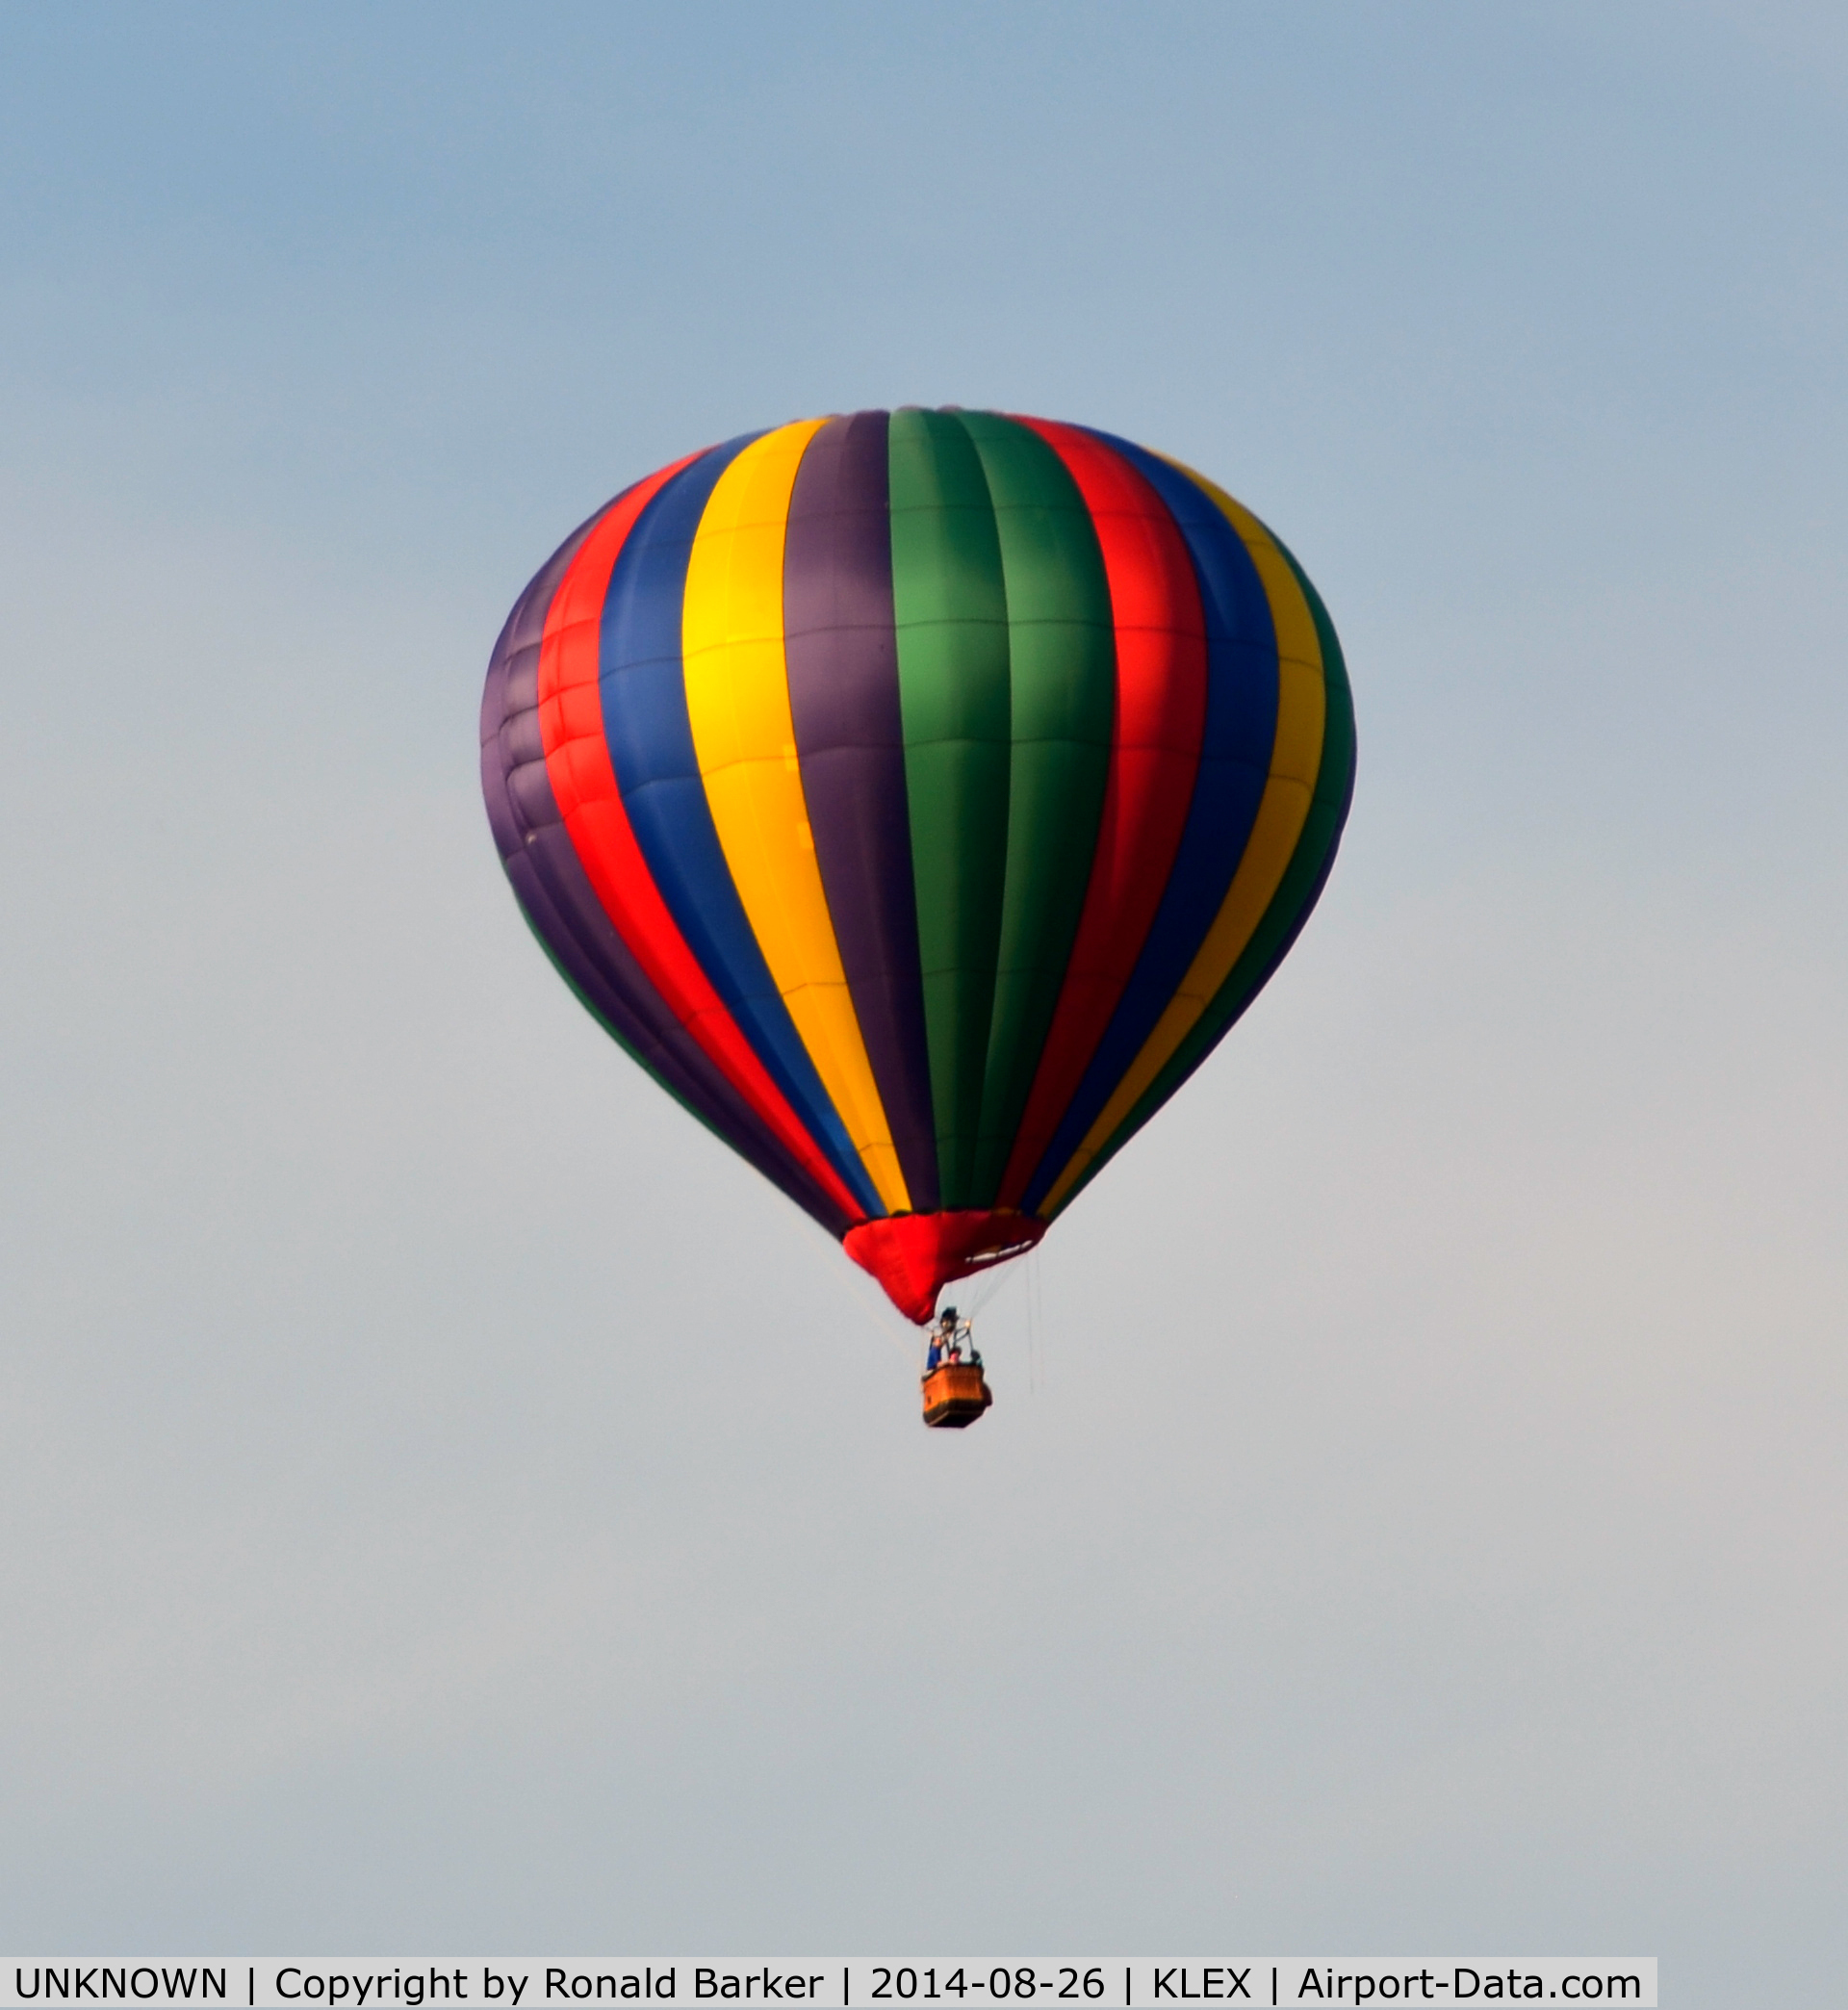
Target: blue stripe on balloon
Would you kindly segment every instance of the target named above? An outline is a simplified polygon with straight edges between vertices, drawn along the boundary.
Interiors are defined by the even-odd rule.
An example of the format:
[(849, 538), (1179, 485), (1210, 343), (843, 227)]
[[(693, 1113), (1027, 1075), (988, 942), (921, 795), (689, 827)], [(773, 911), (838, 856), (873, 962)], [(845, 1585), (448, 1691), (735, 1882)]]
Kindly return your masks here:
[(713, 822), (693, 743), (684, 691), (681, 647), (684, 584), (694, 538), (711, 492), (728, 465), (757, 434), (746, 434), (713, 449), (663, 487), (638, 518), (617, 560), (603, 609), (600, 644), (600, 683), (604, 732), (617, 781), (635, 838), (663, 898), (694, 954), (770, 1074), (870, 1216), (886, 1212), (824, 1089), (766, 966), (732, 881)]
[(1183, 837), (1153, 923), (1124, 992), (1069, 1107), (1024, 1192), (1022, 1206), (1032, 1212), (1078, 1148), (1176, 992), (1221, 905), (1250, 836), (1267, 779), (1277, 727), (1278, 669), (1275, 629), (1260, 576), (1243, 542), (1212, 500), (1171, 465), (1141, 448), (1109, 433), (1087, 429), (1131, 463), (1156, 489), (1186, 541), (1199, 585), (1207, 642), (1208, 694), (1201, 754)]

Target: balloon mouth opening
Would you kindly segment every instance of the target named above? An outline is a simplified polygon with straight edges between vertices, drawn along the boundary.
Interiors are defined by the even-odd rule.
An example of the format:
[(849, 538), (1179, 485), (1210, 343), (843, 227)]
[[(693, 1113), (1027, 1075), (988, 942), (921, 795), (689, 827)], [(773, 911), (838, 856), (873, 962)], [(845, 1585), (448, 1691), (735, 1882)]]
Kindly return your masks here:
[(935, 1313), (937, 1297), (944, 1284), (986, 1271), (1029, 1251), (1041, 1240), (1049, 1224), (1009, 1208), (902, 1215), (862, 1223), (848, 1231), (842, 1241), (846, 1253), (879, 1281), (898, 1310), (916, 1325), (928, 1324)]
[(1004, 1247), (971, 1252), (967, 1260), (971, 1269), (988, 1266), (1026, 1252), (1034, 1247), (1038, 1238), (1026, 1238), (1012, 1243)]

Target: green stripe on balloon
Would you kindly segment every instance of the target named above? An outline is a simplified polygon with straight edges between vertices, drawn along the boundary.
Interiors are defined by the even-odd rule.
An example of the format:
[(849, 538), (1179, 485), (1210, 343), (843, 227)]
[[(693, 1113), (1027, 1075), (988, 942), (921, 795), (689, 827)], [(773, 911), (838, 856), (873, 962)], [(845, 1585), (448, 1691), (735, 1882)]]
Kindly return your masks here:
[(1116, 699), (1115, 635), (1108, 581), (1099, 542), (1078, 487), (1053, 448), (1029, 428), (993, 414), (969, 413), (961, 420), (982, 461), (1000, 546), (1009, 632), (1011, 747), (1005, 884), (971, 1202), (991, 1205), (999, 1189), (1061, 991), (1087, 889), (1106, 788)]
[(1322, 657), (1326, 703), (1323, 746), (1311, 806), (1296, 849), (1276, 892), (1248, 943), (1191, 1033), (1054, 1212), (1063, 1214), (1114, 1157), (1177, 1091), (1256, 996), (1317, 897), (1346, 819), (1356, 761), (1356, 739), (1350, 687), (1339, 640), (1322, 599), (1295, 556), (1270, 533), (1303, 591), (1314, 621)]
[(892, 414), (888, 437), (894, 619), (923, 991), (942, 1208), (975, 1205), (974, 1176), (1006, 883), (1011, 752), (1010, 633), (1000, 541), (982, 461), (967, 432), (951, 414), (909, 409)]

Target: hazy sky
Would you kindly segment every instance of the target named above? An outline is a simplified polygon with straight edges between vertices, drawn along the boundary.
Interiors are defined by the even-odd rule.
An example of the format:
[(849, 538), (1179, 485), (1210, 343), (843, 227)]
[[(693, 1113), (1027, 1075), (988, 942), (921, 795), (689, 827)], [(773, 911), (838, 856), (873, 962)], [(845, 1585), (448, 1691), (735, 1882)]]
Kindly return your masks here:
[[(0, 14), (0, 552), (10, 841), (0, 886), (0, 1940), (28, 1951), (1188, 1951), (1657, 1953), (1676, 2006), (1827, 2000), (1848, 1957), (1848, 33), (1825, 7), (937, 6), (9, 9)], [(739, 429), (862, 404), (952, 401), (1088, 421), (1185, 456), (1273, 523), (1322, 589), (1348, 650), (1361, 735), (1358, 795), (1330, 889), (1283, 972), (1192, 1089), (1093, 1187), (982, 1322), (998, 1405), (965, 1435), (920, 1429), (911, 1345), (825, 1239), (611, 1048), (534, 950), (501, 878), (477, 797), (475, 719), (485, 657), (514, 595), (569, 528), (639, 474)]]

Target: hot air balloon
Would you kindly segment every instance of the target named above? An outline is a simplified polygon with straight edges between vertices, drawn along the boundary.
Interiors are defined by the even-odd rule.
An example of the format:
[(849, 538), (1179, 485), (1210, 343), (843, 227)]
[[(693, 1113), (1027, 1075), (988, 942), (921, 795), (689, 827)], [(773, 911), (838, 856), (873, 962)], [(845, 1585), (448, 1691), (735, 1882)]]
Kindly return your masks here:
[(1183, 465), (1103, 431), (999, 413), (909, 408), (799, 421), (690, 454), (629, 487), (569, 536), (516, 603), (490, 658), (481, 720), (483, 790), (499, 853), (531, 932), (586, 1009), (656, 1082), (833, 1235), (913, 1323), (931, 1322), (942, 1287), (1026, 1251), (1205, 1059), (1278, 966), (1324, 886), (1351, 796), (1355, 743), (1348, 685), (1334, 631), (1316, 590), (1279, 539), (1227, 493)]

